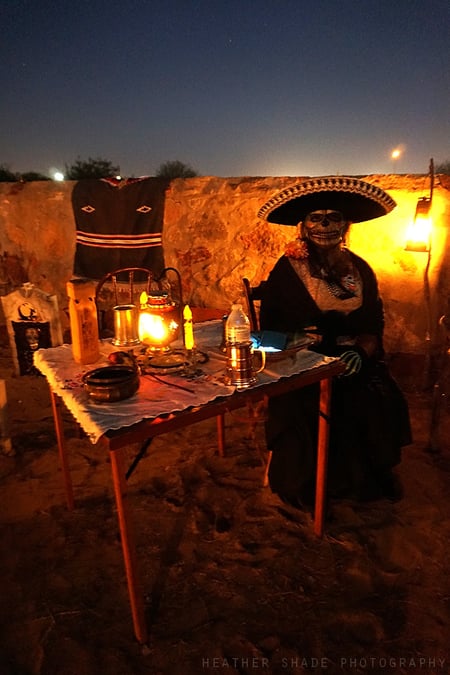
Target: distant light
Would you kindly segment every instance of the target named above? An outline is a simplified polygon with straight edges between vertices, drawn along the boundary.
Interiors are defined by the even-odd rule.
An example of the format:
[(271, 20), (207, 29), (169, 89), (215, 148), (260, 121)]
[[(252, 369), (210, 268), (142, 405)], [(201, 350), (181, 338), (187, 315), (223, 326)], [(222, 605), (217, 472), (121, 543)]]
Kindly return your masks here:
[(401, 155), (401, 149), (397, 148), (393, 150), (391, 154), (391, 158), (394, 160), (399, 158)]
[(121, 175), (117, 175), (115, 177), (117, 181), (118, 179), (118, 181), (122, 180), (122, 179)]
[(64, 181), (64, 175), (63, 173), (59, 171), (55, 171), (53, 174), (53, 179), (56, 181)]

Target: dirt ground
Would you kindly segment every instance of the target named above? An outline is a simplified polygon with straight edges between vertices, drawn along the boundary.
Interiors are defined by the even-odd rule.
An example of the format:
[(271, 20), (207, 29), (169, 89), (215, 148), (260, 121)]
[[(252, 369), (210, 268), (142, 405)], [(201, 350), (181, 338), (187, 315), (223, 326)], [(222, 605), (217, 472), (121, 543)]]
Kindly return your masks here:
[[(323, 540), (313, 534), (311, 514), (288, 509), (262, 485), (265, 457), (261, 423), (253, 435), (243, 413), (227, 417), (227, 457), (217, 457), (215, 421), (202, 422), (186, 430), (158, 438), (129, 481), (141, 572), (145, 587), (147, 616), (152, 636), (147, 649), (140, 648), (133, 635), (108, 458), (80, 434), (68, 413), (64, 415), (77, 508), (72, 513), (66, 509), (46, 379), (39, 376), (14, 376), (10, 352), (4, 341), (0, 351), (0, 378), (6, 380), (13, 456), (0, 455), (0, 622), (1, 675), (180, 675), (262, 674), (267, 675), (369, 673), (450, 674), (449, 620), (450, 614), (450, 583), (448, 557), (450, 536), (450, 458), (448, 442), (448, 415), (444, 416), (441, 453), (427, 451), (431, 396), (416, 389), (410, 373), (400, 373), (410, 403), (415, 441), (405, 452), (399, 471), (406, 492), (402, 501), (393, 504), (385, 500), (365, 504), (343, 501), (331, 503)], [(130, 461), (137, 448), (130, 448)]]

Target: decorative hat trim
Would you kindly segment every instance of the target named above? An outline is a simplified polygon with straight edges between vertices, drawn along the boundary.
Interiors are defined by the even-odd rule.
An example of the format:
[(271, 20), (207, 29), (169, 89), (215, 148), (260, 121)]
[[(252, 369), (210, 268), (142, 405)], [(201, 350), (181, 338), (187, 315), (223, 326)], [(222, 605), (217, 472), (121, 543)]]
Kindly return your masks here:
[(379, 187), (356, 178), (341, 176), (329, 176), (325, 177), (312, 178), (284, 189), (270, 199), (259, 209), (258, 217), (266, 219), (270, 222), (292, 225), (296, 225), (301, 220), (312, 210), (332, 208), (343, 206), (343, 215), (349, 220), (356, 222), (367, 220), (387, 214), (396, 206), (395, 201), (383, 190)]

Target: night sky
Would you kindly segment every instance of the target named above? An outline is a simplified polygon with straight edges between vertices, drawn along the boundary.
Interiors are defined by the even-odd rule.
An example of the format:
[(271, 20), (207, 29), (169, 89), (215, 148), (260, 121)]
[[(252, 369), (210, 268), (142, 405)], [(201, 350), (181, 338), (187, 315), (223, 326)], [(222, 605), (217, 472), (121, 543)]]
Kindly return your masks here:
[[(450, 0), (108, 0), (0, 0), (1, 143), (0, 164), (18, 172), (37, 171), (48, 174), (79, 158), (102, 157), (119, 166), (123, 176), (153, 175), (162, 162), (175, 159), (189, 164), (202, 175), (239, 176), (395, 173), (426, 173), (431, 156), (437, 163), (450, 159)], [(399, 145), (404, 150), (398, 160), (391, 160), (391, 151)]]

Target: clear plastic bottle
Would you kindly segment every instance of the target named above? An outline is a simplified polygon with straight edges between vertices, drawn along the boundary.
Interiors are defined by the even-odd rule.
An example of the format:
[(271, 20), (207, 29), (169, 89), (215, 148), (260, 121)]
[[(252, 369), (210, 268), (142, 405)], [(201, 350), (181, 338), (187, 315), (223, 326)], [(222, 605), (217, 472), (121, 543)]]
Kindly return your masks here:
[(231, 311), (226, 321), (225, 328), (225, 336), (226, 344), (232, 345), (245, 343), (251, 341), (251, 331), (249, 319), (243, 310), (241, 303), (236, 303), (232, 305)]
[(69, 312), (72, 343), (72, 351), (74, 360), (78, 363), (83, 364), (87, 364), (96, 362), (100, 356), (97, 311), (95, 301), (95, 283), (87, 279), (73, 279), (66, 284), (69, 301)]

